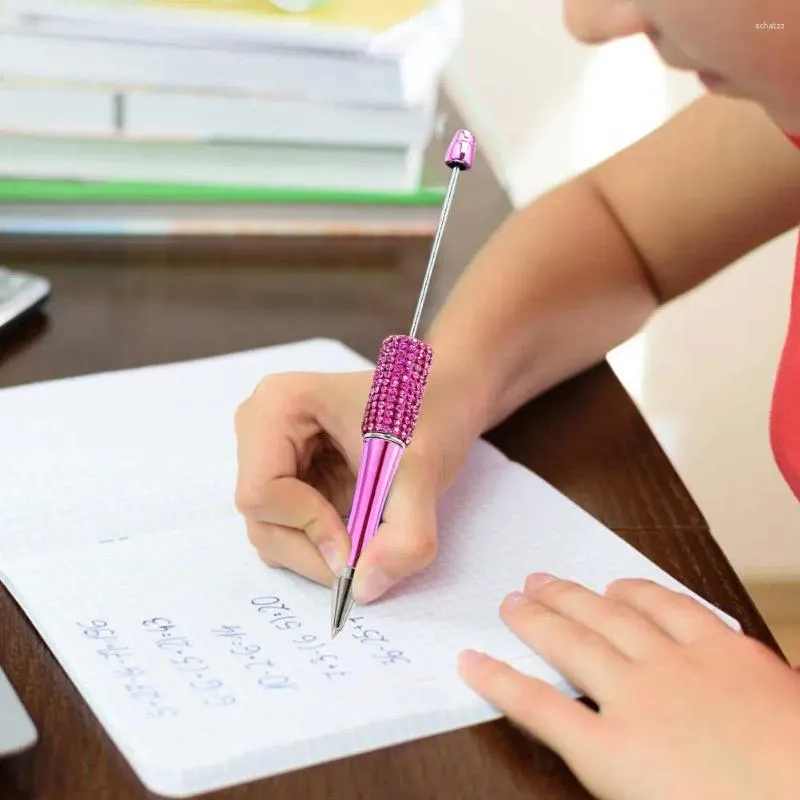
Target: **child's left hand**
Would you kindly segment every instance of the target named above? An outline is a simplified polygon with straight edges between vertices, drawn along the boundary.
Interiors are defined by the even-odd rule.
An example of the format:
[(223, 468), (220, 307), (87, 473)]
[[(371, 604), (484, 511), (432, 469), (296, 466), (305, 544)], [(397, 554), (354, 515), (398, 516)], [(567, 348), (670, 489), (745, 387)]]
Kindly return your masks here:
[(501, 617), (514, 633), (599, 706), (599, 714), (540, 681), (522, 675), (507, 665), (471, 651), (462, 654), (461, 675), (476, 692), (559, 754), (588, 789), (603, 800), (713, 800), (796, 799), (800, 778), (797, 744), (800, 740), (800, 677), (760, 643), (729, 628), (716, 615), (692, 599), (646, 581), (620, 581), (611, 585), (603, 597), (571, 582), (533, 574), (526, 583), (525, 592), (510, 594), (501, 607)]

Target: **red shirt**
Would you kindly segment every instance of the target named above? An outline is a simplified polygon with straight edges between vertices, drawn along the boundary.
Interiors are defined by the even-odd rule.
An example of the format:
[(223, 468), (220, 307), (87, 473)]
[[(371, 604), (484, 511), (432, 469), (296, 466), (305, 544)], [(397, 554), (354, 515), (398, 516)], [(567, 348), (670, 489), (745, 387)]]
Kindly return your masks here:
[[(770, 427), (771, 444), (777, 464), (785, 479), (796, 496), (800, 499), (800, 239), (797, 250), (794, 283), (791, 300), (789, 324), (774, 389)], [(800, 149), (800, 136), (788, 136), (792, 140)]]

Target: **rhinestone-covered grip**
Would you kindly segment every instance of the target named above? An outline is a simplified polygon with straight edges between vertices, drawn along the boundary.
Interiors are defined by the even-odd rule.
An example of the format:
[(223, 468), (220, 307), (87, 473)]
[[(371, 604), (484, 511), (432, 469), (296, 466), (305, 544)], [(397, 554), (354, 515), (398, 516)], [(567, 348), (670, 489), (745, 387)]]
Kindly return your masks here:
[(432, 360), (432, 348), (420, 340), (404, 335), (393, 335), (383, 341), (378, 358), (368, 402), (362, 422), (362, 433), (384, 433), (402, 441), (406, 446), (410, 444), (418, 418), (422, 399)]

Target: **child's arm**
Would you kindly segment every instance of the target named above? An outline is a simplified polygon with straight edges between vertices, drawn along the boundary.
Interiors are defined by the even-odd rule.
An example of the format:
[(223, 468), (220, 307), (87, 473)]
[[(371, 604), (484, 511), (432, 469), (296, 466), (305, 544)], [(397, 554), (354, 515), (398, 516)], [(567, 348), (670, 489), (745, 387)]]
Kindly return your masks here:
[[(458, 473), (475, 438), (539, 392), (601, 359), (608, 350), (635, 333), (656, 307), (800, 220), (800, 157), (756, 108), (709, 98), (701, 101), (634, 146), (514, 215), (497, 231), (463, 276), (426, 337), (434, 347), (434, 362), (414, 442), (399, 469), (386, 509), (382, 533), (371, 541), (360, 562), (355, 587), (359, 603), (375, 599), (395, 583), (431, 563), (437, 551), (436, 504), (439, 495)], [(269, 377), (238, 411), (239, 469), (236, 497), (251, 540), (265, 560), (325, 583), (338, 571), (350, 545), (341, 517), (352, 495), (351, 472), (357, 468), (361, 444), (360, 423), (370, 375), (290, 374)]]
[(435, 350), (435, 373), (441, 381), (469, 385), (476, 429), (489, 429), (534, 395), (601, 360), (608, 351), (634, 334), (660, 304), (675, 298), (756, 247), (800, 222), (800, 155), (759, 108), (747, 103), (709, 96), (700, 99), (656, 131), (589, 172), (556, 189), (511, 216), (490, 239), (463, 275), (426, 337)]

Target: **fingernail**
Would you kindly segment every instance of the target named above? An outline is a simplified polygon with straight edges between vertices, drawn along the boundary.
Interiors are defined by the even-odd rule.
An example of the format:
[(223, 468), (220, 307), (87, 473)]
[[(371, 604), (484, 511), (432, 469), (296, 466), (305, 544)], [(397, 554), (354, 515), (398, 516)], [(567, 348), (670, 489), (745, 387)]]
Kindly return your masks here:
[(353, 592), (355, 601), (362, 604), (371, 602), (377, 599), (387, 592), (394, 583), (389, 578), (379, 567), (372, 566), (367, 568), (363, 576), (360, 580), (357, 572), (353, 588)]
[(504, 599), (503, 604), (507, 607), (514, 608), (529, 603), (528, 598), (524, 594), (515, 591), (511, 593)]
[(528, 591), (534, 591), (553, 581), (558, 580), (555, 576), (545, 573), (533, 573), (527, 577), (525, 584), (525, 589)]
[(474, 650), (468, 649), (461, 652), (458, 660), (460, 669), (465, 670), (471, 670), (479, 667), (487, 661), (488, 657), (484, 654)]
[(341, 573), (345, 565), (345, 558), (340, 549), (334, 542), (326, 541), (319, 544), (319, 551), (329, 568), (334, 575)]

